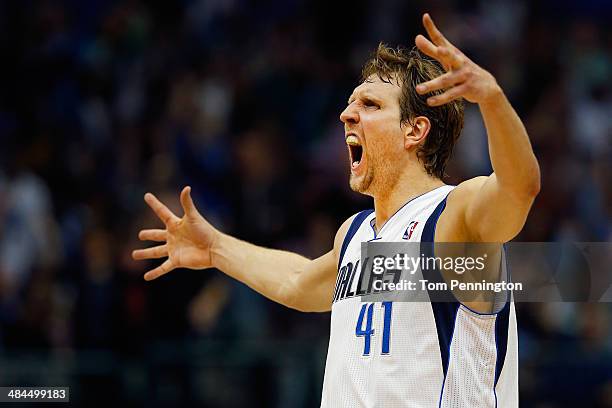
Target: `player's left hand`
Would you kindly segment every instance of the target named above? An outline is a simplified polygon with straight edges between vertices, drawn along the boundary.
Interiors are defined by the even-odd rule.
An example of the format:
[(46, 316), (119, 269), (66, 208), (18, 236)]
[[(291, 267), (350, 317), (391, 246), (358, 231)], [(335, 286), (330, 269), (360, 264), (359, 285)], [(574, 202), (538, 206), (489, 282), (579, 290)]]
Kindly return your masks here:
[(431, 41), (424, 36), (419, 34), (415, 40), (416, 46), (424, 53), (440, 62), (447, 72), (435, 79), (419, 84), (415, 89), (421, 95), (442, 89), (446, 89), (442, 94), (429, 97), (426, 102), (431, 106), (439, 106), (461, 97), (473, 103), (483, 104), (489, 102), (502, 93), (501, 89), (492, 74), (479, 66), (468, 58), (457, 48), (447, 40), (437, 28), (427, 12), (423, 17), (423, 24), (426, 29)]

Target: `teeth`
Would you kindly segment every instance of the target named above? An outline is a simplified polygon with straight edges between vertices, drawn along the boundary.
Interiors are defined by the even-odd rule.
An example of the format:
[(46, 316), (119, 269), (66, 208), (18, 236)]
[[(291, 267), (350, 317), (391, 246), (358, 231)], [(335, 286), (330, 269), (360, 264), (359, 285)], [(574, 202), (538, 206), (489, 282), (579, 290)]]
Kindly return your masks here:
[(346, 142), (348, 145), (359, 146), (360, 146), (359, 140), (356, 136), (352, 135), (348, 135), (350, 136), (346, 137)]

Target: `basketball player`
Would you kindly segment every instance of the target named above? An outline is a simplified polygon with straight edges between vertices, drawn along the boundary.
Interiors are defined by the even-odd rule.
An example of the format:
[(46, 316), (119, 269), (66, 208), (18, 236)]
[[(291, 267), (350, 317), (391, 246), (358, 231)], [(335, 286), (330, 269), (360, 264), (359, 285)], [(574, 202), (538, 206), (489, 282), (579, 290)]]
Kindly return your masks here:
[[(361, 242), (372, 240), (426, 242), (506, 242), (515, 237), (522, 228), (540, 185), (539, 167), (523, 125), (493, 76), (454, 47), (439, 31), (427, 13), (422, 20), (430, 39), (420, 35), (414, 40), (419, 51), (394, 50), (381, 45), (363, 69), (363, 81), (354, 89), (340, 118), (344, 125), (350, 163), (350, 186), (354, 191), (374, 197), (374, 210), (363, 211), (346, 220), (336, 233), (333, 250), (313, 261), (296, 254), (252, 245), (218, 231), (200, 215), (190, 197), (190, 187), (185, 187), (179, 196), (185, 215), (180, 219), (149, 192), (144, 199), (165, 224), (165, 229), (142, 230), (138, 236), (143, 240), (160, 241), (163, 245), (134, 251), (134, 259), (168, 258), (144, 276), (149, 281), (178, 268), (202, 269), (215, 267), (278, 303), (305, 312), (333, 311), (321, 407), (518, 407), (517, 333), (513, 304), (508, 302), (496, 312), (460, 303), (408, 302), (364, 303), (354, 294)], [(447, 161), (463, 125), (463, 100), (478, 104), (487, 130), (490, 159), (494, 172), (487, 177), (475, 177), (456, 186), (445, 185), (442, 180)]]

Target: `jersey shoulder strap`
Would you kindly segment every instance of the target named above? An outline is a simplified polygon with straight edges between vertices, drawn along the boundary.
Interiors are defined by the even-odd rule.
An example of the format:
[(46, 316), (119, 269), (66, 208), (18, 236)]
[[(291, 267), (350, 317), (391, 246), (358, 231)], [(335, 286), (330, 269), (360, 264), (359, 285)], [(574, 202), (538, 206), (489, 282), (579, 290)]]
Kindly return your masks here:
[(342, 263), (343, 257), (348, 246), (351, 240), (356, 233), (363, 222), (374, 210), (373, 209), (369, 209), (360, 212), (355, 216), (351, 224), (343, 241), (338, 262), (338, 270)]
[(447, 194), (442, 200), (436, 207), (427, 220), (424, 227), (421, 237), (421, 242), (426, 243), (433, 243), (434, 241), (436, 228), (438, 220), (445, 208), (447, 203)]

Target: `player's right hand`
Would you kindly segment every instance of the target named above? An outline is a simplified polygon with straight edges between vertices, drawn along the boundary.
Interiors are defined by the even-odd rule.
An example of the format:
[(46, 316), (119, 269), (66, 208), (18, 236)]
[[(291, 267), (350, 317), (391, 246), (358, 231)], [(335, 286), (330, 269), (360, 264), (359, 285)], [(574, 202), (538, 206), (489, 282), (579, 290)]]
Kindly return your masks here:
[(144, 229), (139, 232), (139, 239), (161, 242), (164, 244), (149, 248), (134, 250), (132, 254), (133, 259), (138, 260), (154, 259), (168, 257), (161, 265), (147, 272), (144, 276), (144, 280), (152, 280), (177, 268), (204, 269), (212, 266), (211, 249), (221, 233), (199, 214), (190, 195), (191, 188), (187, 186), (182, 191), (180, 197), (181, 204), (185, 213), (183, 217), (179, 218), (173, 213), (151, 193), (145, 194), (144, 199), (165, 225), (166, 229)]
[(423, 24), (432, 41), (419, 34), (415, 40), (415, 44), (422, 52), (435, 59), (442, 65), (447, 72), (440, 76), (424, 83), (417, 85), (416, 90), (421, 95), (440, 90), (445, 90), (439, 95), (430, 96), (426, 102), (431, 106), (439, 106), (461, 97), (472, 103), (485, 104), (497, 104), (504, 94), (493, 75), (472, 61), (447, 39), (438, 29), (427, 12), (423, 17)]

